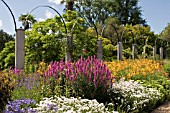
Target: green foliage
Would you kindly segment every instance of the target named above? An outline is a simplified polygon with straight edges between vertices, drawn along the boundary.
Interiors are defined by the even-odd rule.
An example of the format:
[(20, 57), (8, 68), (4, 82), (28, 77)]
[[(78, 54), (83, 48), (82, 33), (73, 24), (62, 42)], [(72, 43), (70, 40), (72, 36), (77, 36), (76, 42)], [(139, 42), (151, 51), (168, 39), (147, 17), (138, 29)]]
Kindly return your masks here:
[(90, 28), (88, 29), (84, 32), (83, 32), (80, 34), (75, 34), (74, 37), (73, 44), (74, 42), (73, 49), (73, 56), (74, 60), (78, 60), (82, 55), (83, 58), (87, 58), (88, 56), (92, 56), (96, 54), (97, 46), (97, 39), (93, 34), (94, 30)]
[(59, 23), (56, 22), (59, 21), (59, 17), (57, 21), (57, 19), (49, 19), (45, 21), (36, 23), (32, 26), (32, 30), (26, 32), (27, 37), (25, 43), (25, 47), (26, 55), (25, 60), (26, 58), (26, 63), (38, 63), (43, 60), (46, 62), (49, 62), (53, 60), (59, 60), (64, 57), (64, 50), (65, 43), (63, 34), (60, 30), (60, 26), (61, 22)]
[(12, 92), (12, 91), (14, 88), (16, 84), (15, 81), (15, 77), (12, 73), (8, 72), (0, 72), (0, 112), (2, 112), (2, 111), (5, 107), (5, 106), (8, 102), (10, 99)]
[(10, 68), (8, 67), (16, 65), (15, 64), (15, 54), (14, 56), (15, 48), (15, 41), (10, 41), (5, 44), (5, 48), (0, 52), (0, 70), (2, 70), (6, 68)]
[(14, 58), (15, 60), (15, 54), (13, 53), (9, 53), (5, 59), (4, 58), (5, 66), (4, 64), (5, 68), (9, 68), (10, 66), (14, 67), (15, 62)]

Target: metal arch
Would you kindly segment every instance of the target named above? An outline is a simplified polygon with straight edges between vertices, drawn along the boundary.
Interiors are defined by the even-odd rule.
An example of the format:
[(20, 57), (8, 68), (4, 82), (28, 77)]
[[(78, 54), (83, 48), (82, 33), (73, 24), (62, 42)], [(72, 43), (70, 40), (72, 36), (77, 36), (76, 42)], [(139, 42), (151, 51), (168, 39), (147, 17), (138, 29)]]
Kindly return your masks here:
[(93, 21), (92, 23), (95, 29), (97, 36), (97, 41), (98, 39), (98, 33), (96, 25), (95, 25)]
[(3, 2), (10, 12), (12, 16), (15, 28), (15, 31), (17, 31), (17, 28), (15, 18), (13, 13), (12, 12), (12, 11), (8, 5), (5, 1), (1, 0)]
[(93, 21), (91, 21), (91, 23), (88, 21), (86, 17), (79, 12), (79, 13), (84, 20), (85, 18), (85, 20), (89, 25), (90, 27), (92, 23), (93, 27), (94, 26), (96, 34), (97, 34), (97, 41), (98, 39), (98, 33), (97, 28)]
[(163, 39), (157, 38), (155, 40), (155, 47), (158, 39), (161, 40)]
[(121, 38), (120, 36), (121, 40), (122, 41), (123, 36), (126, 30), (126, 28), (122, 33)]
[[(118, 40), (119, 42), (120, 40), (120, 39), (118, 31), (117, 31), (115, 26), (112, 24), (107, 24), (104, 26), (103, 27), (101, 33), (101, 37), (103, 34), (103, 32), (107, 25), (108, 25), (112, 26), (114, 29), (116, 33)], [(122, 38), (123, 34), (122, 32), (121, 40), (122, 42)]]
[(108, 24), (111, 25), (113, 27), (116, 32), (118, 39), (119, 42), (120, 40), (120, 39), (117, 29), (116, 31), (116, 27), (112, 24)]
[(119, 38), (119, 34), (118, 31), (117, 31), (115, 26), (112, 24), (107, 24), (104, 26), (103, 27), (101, 32), (101, 36), (103, 36), (103, 32), (107, 25), (110, 25), (114, 28), (115, 31), (118, 38), (119, 39), (117, 40), (122, 42), (122, 38), (126, 30), (127, 29), (123, 30), (123, 31), (120, 37)]
[(40, 7), (47, 7), (55, 11), (60, 17), (64, 24), (64, 26), (66, 34), (67, 34), (67, 30), (65, 22), (63, 18), (59, 12), (57, 10), (50, 6), (46, 5), (40, 5), (42, 6), (38, 6), (31, 10), (29, 14), (30, 14), (36, 9)]
[(164, 42), (168, 42), (166, 40), (162, 39), (161, 47), (162, 47)]
[(135, 37), (133, 32), (130, 30), (131, 33), (133, 37), (133, 45), (135, 41), (134, 37)]

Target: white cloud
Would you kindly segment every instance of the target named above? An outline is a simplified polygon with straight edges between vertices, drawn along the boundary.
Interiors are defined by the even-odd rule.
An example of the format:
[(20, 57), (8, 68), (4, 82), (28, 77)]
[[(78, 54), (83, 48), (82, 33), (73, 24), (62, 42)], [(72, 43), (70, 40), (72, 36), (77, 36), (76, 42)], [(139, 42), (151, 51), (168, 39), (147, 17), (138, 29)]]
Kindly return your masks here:
[(4, 27), (3, 26), (2, 20), (0, 20), (0, 28)]
[(53, 18), (55, 15), (51, 12), (48, 10), (46, 10), (45, 13), (46, 18)]
[(9, 31), (5, 31), (10, 35), (13, 35), (13, 33)]
[(54, 4), (59, 5), (60, 4), (62, 0), (48, 0), (48, 2), (52, 3), (56, 3)]
[(40, 21), (44, 21), (46, 20), (42, 18), (38, 18), (38, 21), (42, 22)]

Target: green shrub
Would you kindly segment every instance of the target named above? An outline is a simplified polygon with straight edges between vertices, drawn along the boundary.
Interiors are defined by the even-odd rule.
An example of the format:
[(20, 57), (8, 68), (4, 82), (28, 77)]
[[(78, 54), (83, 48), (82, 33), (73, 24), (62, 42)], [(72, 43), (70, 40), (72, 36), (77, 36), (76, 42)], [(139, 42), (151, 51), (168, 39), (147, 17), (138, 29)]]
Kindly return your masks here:
[(15, 82), (15, 75), (9, 72), (0, 72), (0, 112), (2, 112), (2, 110), (3, 110), (10, 99), (12, 90), (14, 89), (16, 83)]
[(170, 60), (166, 61), (165, 62), (164, 67), (165, 71), (169, 74), (168, 75), (170, 79)]

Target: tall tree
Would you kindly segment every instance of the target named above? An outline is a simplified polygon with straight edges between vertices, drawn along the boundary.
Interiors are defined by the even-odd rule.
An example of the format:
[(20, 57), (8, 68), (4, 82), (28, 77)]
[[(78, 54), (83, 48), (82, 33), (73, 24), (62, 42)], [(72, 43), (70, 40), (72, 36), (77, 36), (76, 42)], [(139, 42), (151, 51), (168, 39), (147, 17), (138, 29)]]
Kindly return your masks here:
[(70, 10), (73, 11), (74, 9), (74, 1), (76, 0), (62, 0), (61, 3), (61, 4), (66, 3), (66, 10)]
[(115, 16), (123, 23), (121, 24), (127, 25), (125, 24), (130, 24), (134, 25), (138, 24), (145, 25), (146, 27), (146, 23), (145, 19), (142, 18), (141, 7), (139, 6), (138, 5), (139, 0), (112, 0), (114, 1), (113, 5), (114, 9), (114, 16)]
[(108, 17), (112, 15), (111, 14), (112, 8), (110, 6), (112, 2), (113, 1), (101, 0), (76, 0), (75, 5), (76, 12), (77, 11), (85, 18), (86, 18), (87, 21), (92, 22), (96, 22), (101, 23), (103, 24)]
[[(141, 7), (137, 5), (139, 0), (63, 0), (63, 2), (67, 2), (66, 5), (66, 6), (70, 6), (68, 5), (69, 3), (71, 7), (76, 8), (74, 9), (82, 14), (87, 20), (91, 22), (92, 21), (102, 23), (104, 23), (107, 18), (110, 17), (114, 17), (118, 18), (123, 25), (130, 24), (134, 25), (139, 24), (146, 26), (147, 26), (146, 21), (146, 20), (142, 18)], [(71, 4), (73, 3), (74, 5)]]
[(160, 34), (160, 36), (161, 38), (166, 40), (170, 42), (170, 23), (168, 23), (168, 24)]
[(5, 46), (5, 43), (9, 42), (10, 41), (14, 40), (15, 39), (11, 36), (13, 35), (10, 35), (2, 30), (0, 30), (0, 42), (1, 46), (0, 47), (0, 51), (2, 51)]

